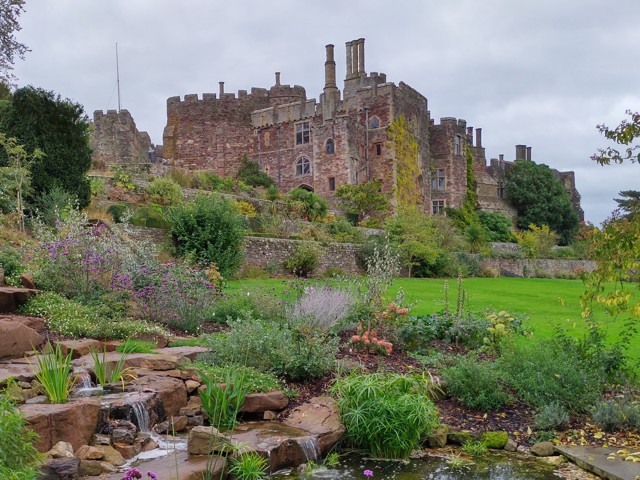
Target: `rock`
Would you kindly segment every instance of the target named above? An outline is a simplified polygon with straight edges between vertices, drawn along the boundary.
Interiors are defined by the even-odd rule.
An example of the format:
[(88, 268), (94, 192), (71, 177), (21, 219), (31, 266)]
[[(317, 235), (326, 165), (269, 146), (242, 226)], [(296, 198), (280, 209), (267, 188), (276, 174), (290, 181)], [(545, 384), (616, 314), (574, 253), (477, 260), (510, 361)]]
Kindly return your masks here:
[(72, 358), (76, 359), (89, 354), (93, 350), (94, 350), (100, 353), (104, 350), (100, 341), (92, 339), (79, 339), (75, 340), (71, 339), (72, 340), (63, 340), (56, 342), (61, 348), (64, 355), (68, 355), (72, 351)]
[(111, 440), (110, 435), (98, 434), (94, 434), (92, 437), (92, 445), (110, 445)]
[(565, 460), (564, 460), (563, 456), (555, 455), (551, 455), (553, 456), (544, 456), (540, 458), (539, 459), (539, 460), (549, 464), (557, 467), (564, 463)]
[(103, 453), (103, 460), (107, 462), (112, 465), (119, 466), (124, 464), (125, 460), (121, 454), (114, 448), (110, 446), (104, 445), (98, 445), (95, 447)]
[(147, 376), (134, 380), (128, 388), (135, 390), (142, 390), (155, 392), (160, 400), (166, 416), (178, 415), (181, 409), (187, 405), (187, 392), (183, 381), (176, 378), (156, 376)]
[(115, 443), (126, 444), (131, 445), (135, 443), (136, 437), (137, 429), (136, 425), (131, 422), (124, 420), (117, 420), (115, 425), (111, 432), (111, 442), (115, 444)]
[(430, 435), (427, 438), (427, 445), (431, 448), (442, 448), (446, 446), (448, 437), (448, 428), (445, 426), (440, 426)]
[(555, 451), (553, 443), (548, 441), (540, 442), (534, 444), (531, 448), (531, 452), (535, 455), (540, 457), (544, 457), (551, 456), (555, 453)]
[(275, 412), (268, 410), (263, 413), (263, 419), (267, 421), (275, 420), (277, 418), (277, 414)]
[(188, 394), (190, 394), (196, 390), (200, 385), (200, 382), (199, 382), (192, 380), (188, 380), (185, 382), (185, 386), (187, 390)]
[(181, 347), (171, 347), (158, 349), (158, 353), (164, 353), (176, 356), (180, 358), (186, 358), (190, 360), (195, 360), (197, 356), (201, 354), (209, 351), (209, 349), (205, 347), (195, 346), (185, 346)]
[(480, 437), (480, 441), (485, 444), (487, 448), (492, 449), (504, 449), (509, 439), (509, 434), (505, 431), (488, 431), (483, 433)]
[(228, 452), (233, 449), (233, 445), (229, 439), (218, 431), (215, 427), (195, 426), (189, 433), (187, 445), (187, 450), (190, 455), (208, 455), (215, 452)]
[(200, 426), (204, 424), (204, 416), (202, 415), (197, 415), (188, 417), (188, 426)]
[(37, 317), (26, 316), (18, 315), (13, 316), (1, 317), (0, 316), (0, 320), (9, 320), (26, 326), (34, 330), (39, 333), (45, 330), (45, 322), (43, 318)]
[(518, 444), (513, 439), (509, 438), (506, 445), (504, 446), (504, 450), (511, 452), (516, 452), (518, 448)]
[(145, 452), (158, 448), (159, 444), (152, 439), (150, 439), (148, 440), (142, 444), (142, 452)]
[(58, 441), (46, 454), (47, 457), (52, 458), (69, 458), (74, 457), (74, 450), (72, 445), (68, 442), (62, 441)]
[(527, 447), (523, 445), (518, 445), (516, 450), (518, 453), (527, 454), (530, 452), (530, 449)]
[(162, 353), (157, 354), (151, 354), (144, 357), (140, 365), (141, 368), (156, 371), (163, 371), (176, 370), (181, 365), (185, 363), (185, 359), (173, 355)]
[(340, 422), (338, 405), (331, 397), (314, 397), (306, 403), (295, 408), (283, 422), (285, 425), (305, 430), (317, 438), (319, 448), (322, 455), (326, 455), (336, 444), (341, 438), (345, 431), (344, 425)]
[(138, 443), (131, 444), (119, 443), (114, 443), (113, 448), (117, 450), (125, 459), (130, 459), (134, 457), (139, 454), (142, 450), (142, 445)]
[(116, 472), (116, 468), (112, 465), (108, 463), (103, 461), (93, 460), (80, 460), (79, 472), (80, 476), (98, 476), (104, 474), (108, 474)]
[(39, 438), (34, 444), (39, 452), (46, 452), (56, 443), (61, 440), (69, 442), (76, 449), (83, 445), (88, 444), (97, 428), (99, 419), (100, 405), (98, 398), (76, 398), (64, 404), (23, 404), (19, 408), (29, 428), (39, 434)]
[(158, 424), (154, 430), (158, 433), (167, 433), (171, 434), (177, 432), (181, 432), (185, 430), (189, 424), (189, 420), (188, 417), (181, 415), (177, 416), (172, 416), (167, 420)]
[(468, 442), (477, 441), (478, 438), (477, 435), (471, 432), (463, 431), (458, 431), (456, 432), (449, 432), (447, 435), (447, 439), (448, 443), (458, 445), (462, 445)]
[(75, 456), (83, 460), (102, 460), (104, 456), (103, 452), (96, 448), (88, 445), (84, 445), (79, 448), (75, 451)]
[(199, 395), (194, 395), (189, 397), (187, 405), (180, 410), (179, 414), (187, 416), (193, 416), (202, 414), (202, 404), (201, 399)]
[(38, 290), (13, 287), (0, 287), (0, 313), (9, 313), (13, 312), (21, 305), (25, 303), (30, 298), (37, 293)]
[(261, 413), (267, 410), (282, 410), (287, 406), (289, 402), (287, 397), (280, 391), (275, 391), (273, 392), (261, 393), (247, 394), (244, 402), (239, 411), (245, 413)]
[(33, 329), (19, 323), (0, 320), (0, 358), (17, 358), (24, 357), (25, 353), (31, 350), (35, 347), (38, 347), (44, 343), (44, 337)]
[(35, 377), (33, 370), (28, 364), (10, 363), (11, 364), (4, 363), (6, 364), (0, 364), (0, 385), (2, 388), (6, 384), (8, 379), (11, 378), (23, 382), (31, 382)]
[(38, 480), (77, 480), (79, 473), (80, 459), (76, 457), (68, 458), (50, 459), (42, 466), (42, 473)]
[(30, 398), (25, 401), (25, 404), (31, 405), (36, 404), (48, 404), (48, 398), (44, 395), (37, 395), (34, 397)]
[(24, 288), (30, 289), (34, 289), (36, 288), (33, 277), (33, 273), (29, 272), (24, 272), (26, 273), (21, 274), (19, 278), (19, 280), (21, 284)]

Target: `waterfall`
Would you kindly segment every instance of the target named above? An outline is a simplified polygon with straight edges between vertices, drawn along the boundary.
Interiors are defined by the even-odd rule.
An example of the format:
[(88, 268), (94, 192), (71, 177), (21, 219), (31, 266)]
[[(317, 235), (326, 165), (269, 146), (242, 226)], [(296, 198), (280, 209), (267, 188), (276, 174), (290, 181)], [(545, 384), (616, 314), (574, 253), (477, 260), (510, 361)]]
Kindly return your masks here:
[(140, 401), (136, 401), (131, 404), (131, 406), (134, 418), (132, 420), (138, 427), (141, 432), (146, 432), (150, 431), (150, 417), (145, 404)]
[(79, 389), (83, 390), (86, 389), (91, 389), (92, 387), (91, 377), (89, 373), (86, 371), (82, 371), (77, 373), (76, 378), (76, 383)]
[(305, 455), (307, 461), (316, 461), (320, 458), (320, 454), (321, 454), (318, 442), (316, 437), (303, 437), (297, 439), (297, 442), (300, 446), (302, 450)]

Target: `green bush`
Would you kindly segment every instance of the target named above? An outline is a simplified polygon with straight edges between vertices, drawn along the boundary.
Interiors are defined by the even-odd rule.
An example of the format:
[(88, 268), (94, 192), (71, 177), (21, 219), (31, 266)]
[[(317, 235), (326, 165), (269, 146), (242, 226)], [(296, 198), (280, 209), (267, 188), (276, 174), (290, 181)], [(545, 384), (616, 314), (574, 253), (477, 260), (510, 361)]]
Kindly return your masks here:
[(183, 198), (183, 193), (180, 185), (170, 178), (161, 177), (155, 179), (146, 187), (145, 192), (150, 202), (160, 205), (174, 205), (180, 203)]
[(181, 257), (189, 256), (201, 263), (206, 264), (215, 263), (223, 277), (228, 277), (235, 273), (241, 265), (243, 257), (242, 245), (244, 233), (244, 221), (230, 201), (212, 196), (206, 196), (200, 195), (191, 203), (177, 206), (172, 208), (170, 218), (172, 226), (170, 231), (174, 246), (175, 253)]
[(569, 415), (565, 408), (559, 402), (551, 402), (550, 404), (544, 405), (536, 415), (534, 419), (534, 425), (537, 430), (542, 431), (550, 431), (556, 429), (569, 421)]
[(299, 277), (306, 277), (313, 273), (319, 264), (319, 257), (318, 248), (311, 244), (307, 243), (299, 243), (294, 251), (288, 259), (284, 261), (284, 266), (287, 271)]
[(267, 459), (260, 456), (260, 454), (256, 452), (249, 452), (245, 453), (241, 453), (239, 457), (234, 457), (229, 468), (229, 473), (237, 480), (259, 480), (268, 477), (269, 463)]
[(374, 456), (388, 458), (407, 458), (413, 449), (418, 447), (421, 438), (430, 434), (439, 424), (437, 409), (430, 399), (430, 390), (432, 386), (426, 377), (418, 375), (403, 375), (391, 373), (378, 373), (369, 375), (353, 374), (338, 380), (331, 389), (331, 393), (337, 398), (342, 420), (346, 428), (347, 441), (356, 448), (363, 448), (371, 452)]
[(622, 430), (636, 430), (640, 429), (640, 403), (623, 399), (617, 399), (615, 400), (609, 400), (598, 402), (592, 410), (592, 417), (597, 426), (607, 432), (612, 432)]
[(209, 337), (208, 346), (212, 352), (203, 356), (201, 360), (214, 364), (241, 363), (265, 371), (270, 371), (279, 376), (295, 380), (305, 380), (322, 376), (334, 367), (339, 339), (320, 329), (311, 328), (302, 321), (288, 320), (277, 321), (254, 317), (251, 313), (241, 312), (237, 319), (229, 320), (230, 332), (225, 335), (213, 335)]
[(32, 480), (39, 477), (39, 465), (41, 457), (34, 445), (39, 436), (27, 427), (26, 422), (8, 393), (9, 389), (7, 391), (0, 393), (0, 478), (7, 480)]
[(303, 218), (304, 218), (310, 221), (314, 221), (325, 216), (328, 210), (328, 205), (326, 200), (313, 192), (300, 188), (295, 188), (288, 193), (286, 203), (295, 210), (299, 210)]
[(273, 181), (266, 172), (261, 171), (258, 163), (250, 161), (246, 155), (241, 159), (241, 165), (236, 176), (236, 178), (248, 185), (253, 187), (257, 187), (259, 186), (267, 188), (275, 185)]
[(582, 413), (587, 411), (597, 400), (602, 389), (602, 384), (598, 382), (597, 373), (588, 368), (576, 353), (565, 348), (561, 342), (550, 340), (507, 345), (503, 347), (501, 357), (498, 361), (505, 378), (521, 399), (533, 406), (541, 408), (555, 401), (571, 412)]
[(107, 213), (112, 216), (114, 222), (118, 223), (122, 222), (125, 215), (127, 211), (131, 209), (131, 205), (126, 202), (120, 202), (115, 204), (110, 205), (107, 209)]
[(20, 275), (24, 270), (22, 256), (20, 252), (11, 246), (3, 246), (0, 250), (0, 266), (4, 271), (6, 279), (11, 283), (17, 283)]
[(512, 231), (513, 225), (510, 219), (505, 215), (499, 212), (492, 212), (480, 211), (478, 213), (480, 222), (485, 228), (488, 234), (488, 241), (493, 242), (512, 242), (514, 239)]
[(326, 225), (327, 232), (332, 236), (335, 241), (342, 242), (349, 242), (358, 243), (362, 242), (363, 237), (359, 229), (355, 227), (346, 220), (342, 219)]
[(139, 206), (129, 220), (129, 224), (150, 228), (155, 228), (168, 229), (171, 227), (171, 223), (166, 219), (162, 208), (158, 206)]
[(202, 372), (208, 377), (218, 383), (224, 383), (226, 372), (231, 371), (236, 372), (236, 375), (242, 378), (245, 387), (248, 393), (265, 393), (280, 390), (284, 390), (285, 387), (282, 381), (272, 374), (267, 372), (263, 372), (255, 368), (237, 364), (215, 365), (211, 365), (204, 362), (197, 362), (190, 366)]
[(453, 365), (442, 369), (441, 374), (446, 386), (447, 393), (459, 399), (462, 404), (470, 408), (478, 410), (489, 411), (500, 409), (508, 403), (510, 398), (503, 388), (499, 372), (491, 362), (481, 361), (472, 356), (458, 356)]

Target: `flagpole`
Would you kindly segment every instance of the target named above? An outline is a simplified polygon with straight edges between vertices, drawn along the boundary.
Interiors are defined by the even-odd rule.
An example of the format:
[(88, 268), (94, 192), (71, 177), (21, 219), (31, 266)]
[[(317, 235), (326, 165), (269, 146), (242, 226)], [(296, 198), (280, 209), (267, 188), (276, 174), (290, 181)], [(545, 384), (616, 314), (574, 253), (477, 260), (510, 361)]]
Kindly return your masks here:
[(115, 44), (116, 50), (116, 60), (117, 80), (117, 84), (118, 104), (118, 112), (120, 112), (121, 108), (120, 89), (119, 68), (118, 49), (118, 45), (117, 43)]

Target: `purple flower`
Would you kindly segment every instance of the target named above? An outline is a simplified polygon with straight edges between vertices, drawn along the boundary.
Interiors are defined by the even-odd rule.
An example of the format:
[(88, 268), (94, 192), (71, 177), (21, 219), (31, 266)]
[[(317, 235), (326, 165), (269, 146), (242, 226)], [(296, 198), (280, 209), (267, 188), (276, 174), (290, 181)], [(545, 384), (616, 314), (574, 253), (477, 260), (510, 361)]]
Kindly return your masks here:
[(129, 480), (140, 479), (142, 478), (142, 474), (140, 470), (134, 467), (133, 467), (128, 470), (127, 470), (122, 478), (122, 480)]
[(147, 476), (152, 480), (157, 480), (158, 477), (157, 476), (154, 472), (150, 471), (147, 471)]
[(365, 469), (363, 473), (365, 477), (372, 477), (373, 475), (373, 471), (368, 469)]

